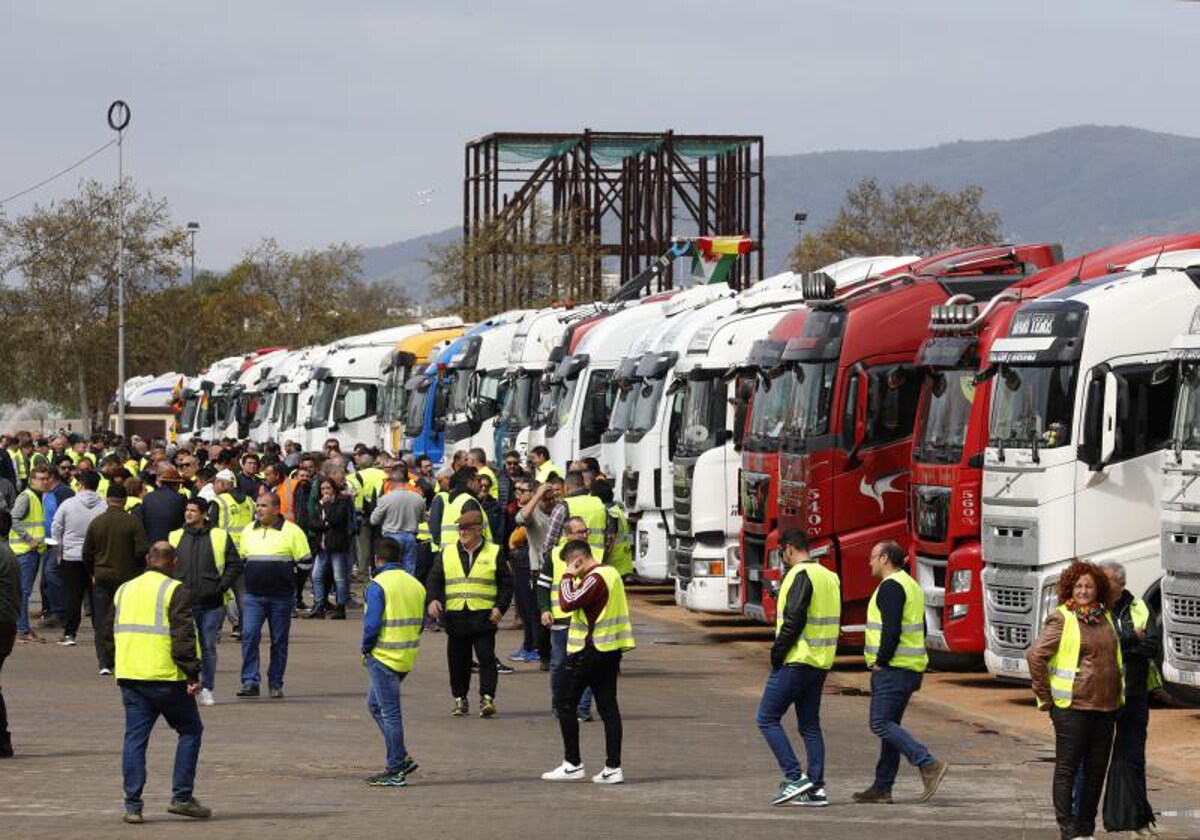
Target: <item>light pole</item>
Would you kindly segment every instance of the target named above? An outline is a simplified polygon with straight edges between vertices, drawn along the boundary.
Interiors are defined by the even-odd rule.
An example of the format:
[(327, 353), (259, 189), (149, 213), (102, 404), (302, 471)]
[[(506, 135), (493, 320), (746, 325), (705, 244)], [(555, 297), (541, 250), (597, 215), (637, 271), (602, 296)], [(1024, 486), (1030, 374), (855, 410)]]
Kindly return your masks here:
[(794, 215), (794, 220), (796, 224), (797, 228), (798, 241), (802, 239), (802, 228), (807, 219), (807, 213), (799, 212)]
[(110, 128), (117, 132), (118, 162), (118, 171), (117, 248), (116, 263), (118, 294), (118, 415), (117, 434), (124, 439), (126, 431), (125, 362), (125, 284), (123, 260), (124, 245), (123, 236), (124, 194), (123, 165), (123, 132), (129, 123), (131, 114), (129, 106), (123, 100), (117, 100), (110, 104), (107, 115), (107, 121)]
[(195, 277), (195, 240), (196, 234), (200, 228), (199, 224), (193, 220), (187, 223), (186, 228), (190, 237), (190, 260), (191, 264), (190, 273), (190, 284), (194, 285)]

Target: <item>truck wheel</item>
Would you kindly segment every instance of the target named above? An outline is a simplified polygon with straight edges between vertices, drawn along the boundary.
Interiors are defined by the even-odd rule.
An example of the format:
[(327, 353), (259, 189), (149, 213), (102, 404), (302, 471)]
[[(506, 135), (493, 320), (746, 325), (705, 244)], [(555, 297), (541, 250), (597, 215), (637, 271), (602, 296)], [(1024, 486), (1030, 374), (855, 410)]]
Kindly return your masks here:
[(928, 650), (929, 669), (935, 671), (968, 673), (985, 671), (984, 659), (981, 654), (958, 653), (936, 650)]

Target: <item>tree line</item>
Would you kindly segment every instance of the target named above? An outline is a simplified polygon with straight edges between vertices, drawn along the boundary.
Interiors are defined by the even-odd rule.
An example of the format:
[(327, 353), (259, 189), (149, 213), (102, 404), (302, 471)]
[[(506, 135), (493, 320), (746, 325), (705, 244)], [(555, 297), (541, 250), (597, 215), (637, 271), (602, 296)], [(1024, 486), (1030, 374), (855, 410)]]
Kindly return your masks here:
[(126, 376), (177, 371), (191, 375), (214, 360), (265, 346), (301, 347), (397, 324), (388, 311), (409, 311), (412, 302), (389, 287), (361, 280), (361, 249), (344, 243), (301, 252), (288, 252), (269, 238), (248, 249), (227, 272), (202, 272), (190, 281), (184, 269), (190, 254), (187, 230), (172, 218), (167, 200), (138, 189), (130, 180), (119, 186), (86, 180), (72, 198), (35, 207), (23, 216), (0, 219), (0, 315), (6, 328), (0, 331), (0, 402), (41, 398), (97, 422), (112, 403), (117, 385), (118, 222), (126, 293)]

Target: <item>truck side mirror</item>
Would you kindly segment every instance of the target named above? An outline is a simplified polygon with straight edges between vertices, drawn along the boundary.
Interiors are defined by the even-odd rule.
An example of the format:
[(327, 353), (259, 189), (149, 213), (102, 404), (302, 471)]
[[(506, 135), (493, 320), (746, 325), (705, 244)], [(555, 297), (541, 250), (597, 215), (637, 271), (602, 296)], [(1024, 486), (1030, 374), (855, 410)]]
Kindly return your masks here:
[(869, 392), (869, 378), (865, 369), (860, 367), (854, 375), (854, 387), (851, 395), (854, 401), (853, 406), (852, 446), (848, 455), (848, 461), (853, 462), (857, 460), (858, 454), (866, 439), (867, 433), (867, 419)]

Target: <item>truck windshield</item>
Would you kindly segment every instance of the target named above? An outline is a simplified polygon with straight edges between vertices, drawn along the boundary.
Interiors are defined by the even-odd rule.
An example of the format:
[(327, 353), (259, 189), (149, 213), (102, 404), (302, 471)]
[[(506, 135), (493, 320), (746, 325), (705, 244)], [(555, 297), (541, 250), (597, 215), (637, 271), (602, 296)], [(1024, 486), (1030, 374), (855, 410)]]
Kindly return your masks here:
[(555, 384), (552, 389), (551, 395), (553, 399), (546, 423), (546, 433), (552, 435), (556, 433), (561, 426), (570, 426), (572, 413), (574, 394), (578, 385), (578, 377), (574, 377), (568, 380)]
[(220, 396), (211, 401), (214, 408), (211, 417), (213, 425), (218, 425), (223, 426), (228, 424), (232, 408), (232, 398), (228, 396)]
[(772, 381), (770, 390), (765, 390), (761, 384), (756, 388), (751, 411), (750, 436), (757, 441), (777, 440), (783, 430), (791, 398), (791, 393), (795, 380), (795, 372), (789, 369)]
[(337, 380), (330, 378), (320, 382), (312, 401), (312, 406), (309, 420), (312, 427), (323, 426), (328, 424), (332, 406), (337, 389)]
[(1075, 365), (1027, 366), (1001, 365), (993, 387), (993, 399), (990, 438), (994, 444), (1024, 447), (1035, 443), (1040, 448), (1056, 448), (1070, 443), (1076, 373)]
[(647, 377), (638, 388), (637, 400), (630, 418), (629, 429), (638, 432), (644, 432), (653, 428), (657, 414), (658, 407), (665, 387), (666, 373), (660, 376)]
[(627, 386), (623, 391), (618, 385), (616, 403), (608, 427), (609, 432), (620, 433), (626, 431), (630, 426), (630, 422), (634, 412), (634, 407), (638, 401), (638, 395), (642, 382), (635, 379), (628, 382)]
[(558, 384), (551, 384), (543, 388), (539, 380), (537, 405), (530, 419), (530, 425), (532, 429), (540, 428), (548, 423), (561, 390)]
[(1185, 364), (1182, 375), (1173, 435), (1176, 445), (1183, 449), (1192, 450), (1200, 449), (1200, 364)]
[(727, 385), (721, 377), (721, 371), (703, 371), (703, 378), (689, 377), (683, 395), (683, 419), (681, 435), (677, 453), (684, 456), (695, 456), (716, 447), (718, 435), (725, 427)]
[(272, 413), (272, 419), (278, 431), (294, 428), (296, 424), (299, 394), (290, 392), (284, 393), (276, 393)]
[(194, 395), (188, 397), (185, 401), (180, 415), (179, 426), (180, 431), (187, 432), (193, 430), (200, 399), (198, 395)]
[(802, 362), (795, 365), (783, 434), (788, 437), (803, 439), (828, 433), (836, 362)]
[(275, 391), (264, 391), (259, 398), (259, 403), (250, 426), (252, 428), (259, 428), (265, 423), (271, 414), (274, 395)]
[(917, 424), (916, 445), (913, 452), (915, 460), (922, 463), (956, 464), (961, 460), (976, 390), (973, 369), (934, 370), (928, 379), (926, 387), (927, 397), (921, 408)]
[(424, 423), (425, 408), (431, 385), (424, 388), (414, 388), (409, 398), (407, 415), (404, 432), (409, 437), (415, 438), (421, 434)]
[(411, 372), (407, 365), (392, 368), (384, 382), (380, 402), (380, 419), (387, 422), (403, 420), (406, 416), (407, 400), (410, 391), (404, 386)]
[(447, 385), (450, 389), (450, 397), (448, 409), (448, 415), (461, 415), (466, 413), (468, 408), (471, 382), (473, 377), (473, 371), (469, 369), (455, 369), (448, 374), (451, 381)]
[(535, 388), (536, 376), (535, 371), (521, 371), (512, 378), (504, 397), (501, 412), (500, 423), (509, 429), (520, 429), (530, 425), (530, 419), (533, 397), (537, 392)]

